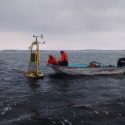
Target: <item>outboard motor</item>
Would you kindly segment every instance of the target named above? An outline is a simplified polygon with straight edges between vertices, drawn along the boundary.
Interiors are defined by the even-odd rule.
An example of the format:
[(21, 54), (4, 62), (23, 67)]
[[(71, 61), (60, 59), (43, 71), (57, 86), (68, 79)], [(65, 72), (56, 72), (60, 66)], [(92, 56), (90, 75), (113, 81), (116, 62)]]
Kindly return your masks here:
[(120, 67), (125, 67), (125, 58), (120, 58), (119, 60), (118, 58), (117, 66)]

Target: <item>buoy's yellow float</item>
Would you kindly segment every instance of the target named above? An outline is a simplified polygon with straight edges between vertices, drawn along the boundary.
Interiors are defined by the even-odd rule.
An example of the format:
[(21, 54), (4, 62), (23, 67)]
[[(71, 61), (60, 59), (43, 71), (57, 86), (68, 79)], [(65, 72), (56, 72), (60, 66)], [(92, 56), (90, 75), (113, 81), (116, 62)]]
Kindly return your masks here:
[(45, 41), (41, 42), (38, 42), (38, 37), (44, 38), (43, 37), (43, 35), (39, 36), (34, 36), (36, 35), (32, 36), (36, 38), (34, 42), (33, 41), (30, 47), (29, 46), (30, 53), (30, 57), (29, 61), (28, 72), (25, 73), (26, 76), (30, 78), (43, 78), (44, 77), (44, 73), (43, 75), (42, 71), (40, 71), (40, 54), (39, 45), (40, 43), (43, 44), (45, 43)]

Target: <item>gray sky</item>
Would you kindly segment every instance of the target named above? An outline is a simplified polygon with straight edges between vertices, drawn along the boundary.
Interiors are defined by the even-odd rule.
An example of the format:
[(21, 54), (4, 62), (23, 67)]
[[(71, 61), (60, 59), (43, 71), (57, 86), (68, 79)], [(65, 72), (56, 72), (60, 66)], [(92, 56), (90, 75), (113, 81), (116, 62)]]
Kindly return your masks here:
[(32, 36), (34, 34), (38, 35), (43, 34), (45, 39), (46, 43), (41, 49), (87, 49), (125, 49), (125, 0), (0, 0), (0, 49), (27, 49), (30, 43), (34, 40)]

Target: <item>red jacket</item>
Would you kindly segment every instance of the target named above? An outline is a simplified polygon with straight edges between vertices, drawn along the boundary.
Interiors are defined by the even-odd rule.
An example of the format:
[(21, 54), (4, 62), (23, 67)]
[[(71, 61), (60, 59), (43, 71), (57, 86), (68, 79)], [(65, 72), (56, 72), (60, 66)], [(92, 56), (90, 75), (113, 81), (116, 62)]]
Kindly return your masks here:
[(68, 62), (68, 57), (66, 53), (67, 52), (63, 52), (61, 55), (61, 62), (66, 61), (64, 62)]
[(58, 62), (55, 56), (50, 56), (52, 57), (48, 59), (48, 64), (50, 64), (57, 65), (58, 63)]

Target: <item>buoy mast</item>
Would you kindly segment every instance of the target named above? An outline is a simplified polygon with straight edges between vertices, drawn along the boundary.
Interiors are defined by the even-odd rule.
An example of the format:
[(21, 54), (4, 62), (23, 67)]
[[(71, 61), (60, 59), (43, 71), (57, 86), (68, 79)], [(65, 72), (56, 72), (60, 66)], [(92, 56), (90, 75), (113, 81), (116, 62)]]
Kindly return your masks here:
[[(40, 54), (39, 45), (40, 43), (43, 44), (45, 43), (45, 41), (41, 42), (38, 42), (38, 37), (41, 37), (39, 38), (43, 39), (43, 35), (39, 36), (33, 35), (33, 37), (34, 37), (37, 39), (33, 42), (32, 43), (30, 47), (29, 46), (30, 52), (30, 57), (28, 71), (26, 74), (26, 76), (34, 78), (38, 78), (43, 77), (44, 74), (40, 71)], [(36, 46), (36, 48), (34, 51), (33, 47)]]

